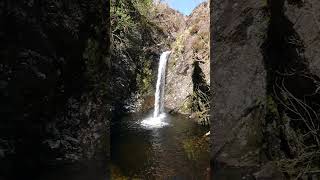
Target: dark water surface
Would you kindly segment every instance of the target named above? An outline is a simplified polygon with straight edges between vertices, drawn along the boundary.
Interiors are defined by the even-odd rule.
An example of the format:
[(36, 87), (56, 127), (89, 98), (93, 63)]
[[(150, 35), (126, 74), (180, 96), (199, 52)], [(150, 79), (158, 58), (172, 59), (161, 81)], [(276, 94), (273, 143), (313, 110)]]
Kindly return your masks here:
[(165, 121), (170, 125), (160, 128), (156, 128), (152, 129), (141, 126), (140, 122), (148, 117), (152, 116), (152, 112), (145, 114), (133, 114), (114, 120), (111, 129), (111, 150), (112, 172), (112, 179), (126, 179), (130, 178), (145, 179), (196, 179), (203, 180), (207, 179), (208, 173), (207, 167), (210, 168), (209, 142), (203, 136), (209, 129), (197, 124), (193, 121), (182, 115), (167, 115)]
[[(107, 167), (108, 168), (105, 164), (106, 160), (102, 159), (104, 160), (95, 160), (84, 162), (82, 162), (78, 164), (71, 164), (57, 167), (47, 168), (39, 174), (41, 174), (39, 180), (109, 180), (110, 179)], [(31, 180), (38, 180), (38, 179), (35, 178)]]

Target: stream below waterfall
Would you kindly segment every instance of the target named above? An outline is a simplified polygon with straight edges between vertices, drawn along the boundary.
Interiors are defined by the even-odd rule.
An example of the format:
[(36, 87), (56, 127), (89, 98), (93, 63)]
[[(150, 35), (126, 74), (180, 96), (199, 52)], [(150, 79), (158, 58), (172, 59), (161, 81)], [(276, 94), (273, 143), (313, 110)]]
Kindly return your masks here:
[(185, 116), (177, 114), (173, 115), (166, 114), (163, 121), (167, 124), (162, 127), (147, 127), (142, 125), (141, 121), (152, 116), (153, 111), (146, 114), (135, 113), (125, 116), (113, 122), (111, 129), (111, 152), (112, 170), (113, 178), (118, 178), (159, 179), (167, 178), (182, 179), (207, 179), (209, 165), (210, 167), (209, 142), (202, 136), (208, 131), (208, 127), (204, 127), (199, 125)]

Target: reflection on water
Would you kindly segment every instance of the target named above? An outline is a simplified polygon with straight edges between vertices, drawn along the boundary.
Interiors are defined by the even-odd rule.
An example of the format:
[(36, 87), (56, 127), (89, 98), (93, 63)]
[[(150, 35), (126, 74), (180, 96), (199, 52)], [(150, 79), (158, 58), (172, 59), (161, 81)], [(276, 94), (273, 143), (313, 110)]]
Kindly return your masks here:
[(167, 115), (165, 121), (169, 124), (161, 128), (145, 128), (140, 124), (142, 120), (152, 115), (152, 113), (147, 115), (139, 114), (130, 115), (113, 121), (111, 128), (111, 148), (112, 170), (112, 179), (127, 179), (127, 177), (141, 179), (161, 179), (165, 178), (186, 179), (207, 179), (207, 169), (210, 165), (209, 160), (209, 148), (208, 143), (203, 137), (207, 130), (206, 128), (200, 126), (194, 122), (181, 115)]

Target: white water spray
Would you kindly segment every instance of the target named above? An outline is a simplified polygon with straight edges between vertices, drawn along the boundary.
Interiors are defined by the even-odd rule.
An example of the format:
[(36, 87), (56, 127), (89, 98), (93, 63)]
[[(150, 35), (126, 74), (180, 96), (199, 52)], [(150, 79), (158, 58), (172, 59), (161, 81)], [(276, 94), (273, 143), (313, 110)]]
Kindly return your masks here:
[(160, 58), (159, 66), (158, 71), (156, 88), (155, 99), (155, 105), (154, 109), (153, 118), (145, 119), (147, 120), (142, 121), (142, 125), (146, 126), (147, 127), (161, 127), (165, 125), (167, 125), (168, 124), (162, 121), (163, 117), (165, 117), (164, 110), (164, 103), (165, 87), (166, 67), (168, 58), (171, 51), (165, 51), (167, 52), (163, 52)]

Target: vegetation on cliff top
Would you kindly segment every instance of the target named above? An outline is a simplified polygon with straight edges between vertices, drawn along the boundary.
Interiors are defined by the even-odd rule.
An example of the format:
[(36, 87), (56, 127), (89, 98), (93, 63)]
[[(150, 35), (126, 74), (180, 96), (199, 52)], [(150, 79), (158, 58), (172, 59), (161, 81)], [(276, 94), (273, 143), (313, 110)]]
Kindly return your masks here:
[(133, 104), (137, 95), (151, 95), (154, 90), (155, 75), (156, 71), (158, 57), (160, 53), (168, 44), (165, 31), (154, 23), (151, 19), (152, 15), (153, 4), (152, 1), (132, 1), (120, 0), (111, 2), (111, 40), (112, 44), (111, 51), (111, 64), (113, 75), (112, 73), (110, 81), (115, 83), (109, 86), (113, 89), (122, 90), (116, 92), (113, 96), (117, 97), (114, 101), (115, 108), (127, 111), (122, 108), (129, 104)]

